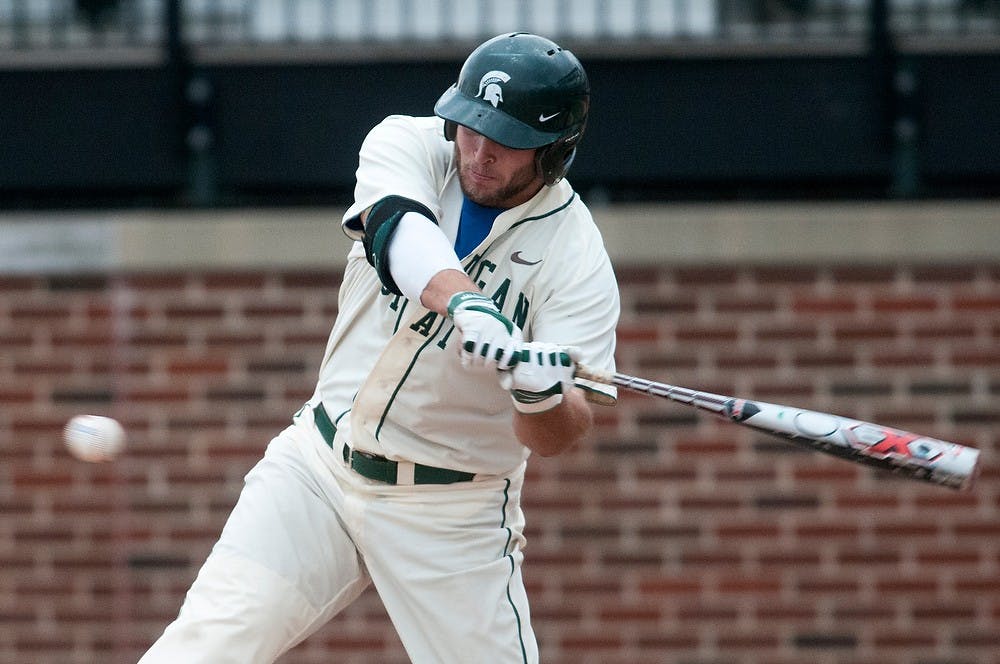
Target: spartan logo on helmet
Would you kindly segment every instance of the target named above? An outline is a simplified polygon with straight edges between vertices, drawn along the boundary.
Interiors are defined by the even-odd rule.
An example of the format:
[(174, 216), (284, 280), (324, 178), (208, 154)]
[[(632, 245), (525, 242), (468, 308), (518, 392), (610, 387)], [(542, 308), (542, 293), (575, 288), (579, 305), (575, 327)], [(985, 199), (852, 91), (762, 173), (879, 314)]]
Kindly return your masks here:
[(507, 83), (511, 78), (507, 73), (497, 70), (493, 70), (484, 74), (480, 81), (478, 91), (475, 97), (481, 97), (492, 104), (494, 108), (498, 108), (499, 104), (503, 102), (502, 91), (499, 83)]

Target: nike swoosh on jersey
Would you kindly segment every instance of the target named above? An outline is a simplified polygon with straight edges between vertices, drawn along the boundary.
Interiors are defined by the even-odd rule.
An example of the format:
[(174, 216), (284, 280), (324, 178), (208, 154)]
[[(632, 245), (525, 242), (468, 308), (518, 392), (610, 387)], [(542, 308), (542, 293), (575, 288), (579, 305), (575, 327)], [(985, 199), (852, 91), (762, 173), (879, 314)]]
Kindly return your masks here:
[(524, 265), (535, 265), (541, 262), (541, 259), (534, 261), (529, 261), (521, 257), (521, 251), (516, 251), (511, 254), (510, 259), (512, 262)]
[(547, 116), (543, 114), (540, 114), (538, 118), (539, 122), (546, 122), (559, 115), (562, 112), (557, 112)]

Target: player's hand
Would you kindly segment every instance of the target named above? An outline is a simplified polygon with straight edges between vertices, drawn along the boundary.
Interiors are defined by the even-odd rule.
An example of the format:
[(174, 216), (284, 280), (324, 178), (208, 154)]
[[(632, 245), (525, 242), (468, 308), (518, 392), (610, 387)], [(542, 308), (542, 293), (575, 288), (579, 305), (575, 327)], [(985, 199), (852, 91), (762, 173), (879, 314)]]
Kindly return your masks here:
[(510, 391), (515, 408), (522, 413), (539, 413), (549, 410), (562, 402), (563, 396), (573, 388), (573, 377), (577, 362), (582, 356), (579, 348), (539, 342), (521, 343), (516, 366), (500, 375), (501, 386)]
[(463, 367), (497, 368), (501, 367), (505, 368), (514, 363), (513, 356), (518, 350), (522, 336), (520, 329), (504, 316), (493, 301), (480, 293), (467, 291), (457, 293), (450, 298), (447, 309), (449, 314), (461, 334), (460, 355)]

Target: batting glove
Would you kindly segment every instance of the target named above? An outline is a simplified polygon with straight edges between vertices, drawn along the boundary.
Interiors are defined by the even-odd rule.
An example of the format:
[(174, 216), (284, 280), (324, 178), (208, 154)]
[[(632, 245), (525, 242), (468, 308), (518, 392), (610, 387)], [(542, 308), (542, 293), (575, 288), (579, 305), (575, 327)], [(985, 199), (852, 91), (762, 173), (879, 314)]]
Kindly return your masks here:
[(479, 293), (466, 291), (457, 293), (450, 298), (448, 306), (448, 313), (462, 337), (460, 356), (463, 367), (492, 368), (507, 367), (517, 360), (512, 358), (517, 351), (522, 337), (521, 330), (502, 314), (493, 300)]
[(562, 402), (564, 395), (574, 387), (573, 377), (576, 365), (581, 356), (579, 348), (539, 342), (521, 343), (517, 364), (511, 370), (503, 372), (500, 377), (501, 386), (510, 391), (515, 408), (522, 413), (539, 413), (552, 409)]

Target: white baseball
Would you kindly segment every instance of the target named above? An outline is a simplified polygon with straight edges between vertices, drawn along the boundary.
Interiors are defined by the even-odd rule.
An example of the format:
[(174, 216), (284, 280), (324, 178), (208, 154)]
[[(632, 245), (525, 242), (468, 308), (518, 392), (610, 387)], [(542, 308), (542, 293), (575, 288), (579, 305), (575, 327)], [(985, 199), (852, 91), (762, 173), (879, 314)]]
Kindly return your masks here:
[(68, 422), (64, 430), (64, 441), (72, 455), (81, 460), (89, 462), (100, 462), (109, 461), (116, 457), (124, 447), (125, 437), (124, 429), (119, 422), (112, 418), (94, 415), (77, 415)]

